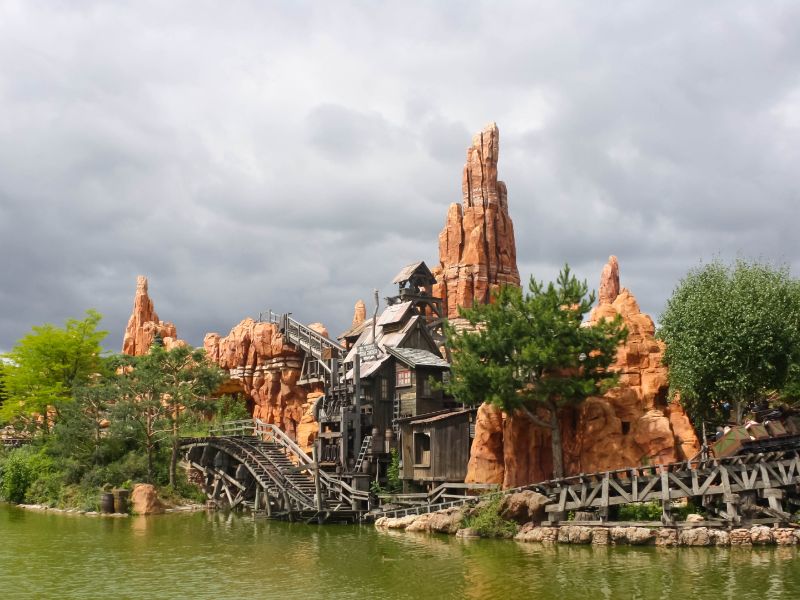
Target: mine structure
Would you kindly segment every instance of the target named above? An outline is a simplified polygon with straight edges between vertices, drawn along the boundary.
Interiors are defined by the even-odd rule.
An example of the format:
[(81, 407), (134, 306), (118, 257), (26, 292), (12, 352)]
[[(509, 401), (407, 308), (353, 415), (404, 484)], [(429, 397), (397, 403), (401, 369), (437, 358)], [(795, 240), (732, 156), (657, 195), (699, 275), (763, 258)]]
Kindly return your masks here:
[[(642, 311), (633, 293), (620, 285), (619, 260), (611, 255), (602, 271), (597, 302), (586, 324), (621, 317), (629, 333), (611, 368), (620, 376), (617, 386), (561, 413), (566, 478), (552, 479), (549, 433), (519, 414), (509, 414), (486, 402), (476, 408), (461, 407), (443, 392), (450, 366), (443, 332), (444, 318), (457, 331), (468, 328), (458, 309), (489, 301), (492, 292), (504, 285), (520, 286), (515, 240), (505, 184), (498, 179), (499, 131), (492, 122), (472, 139), (462, 174), (462, 203), (451, 203), (439, 241), (439, 262), (431, 269), (422, 261), (405, 266), (392, 281), (398, 291), (386, 299), (384, 312), (367, 317), (365, 303), (358, 301), (351, 328), (333, 340), (320, 323), (304, 325), (287, 313), (240, 321), (227, 336), (206, 333), (203, 344), (207, 357), (230, 375), (218, 393), (237, 395), (246, 405), (253, 419), (224, 424), (205, 437), (182, 440), (191, 475), (217, 507), (246, 508), (269, 517), (322, 521), (351, 521), (425, 513), (479, 501), (479, 492), (532, 490), (545, 497), (547, 523), (561, 523), (570, 511), (598, 524), (613, 523), (618, 506), (641, 502), (660, 502), (663, 524), (673, 525), (673, 503), (689, 501), (705, 508), (709, 527), (732, 527), (744, 523), (785, 523), (800, 500), (800, 418), (792, 415), (755, 415), (756, 422), (719, 432), (713, 443), (701, 439), (679, 401), (669, 402), (669, 373), (652, 318)], [(145, 354), (155, 341), (168, 349), (182, 344), (172, 323), (160, 320), (147, 293), (147, 278), (139, 277), (132, 315), (123, 340), (123, 353)], [(402, 491), (385, 495), (374, 488), (386, 486), (393, 457), (399, 457)]]

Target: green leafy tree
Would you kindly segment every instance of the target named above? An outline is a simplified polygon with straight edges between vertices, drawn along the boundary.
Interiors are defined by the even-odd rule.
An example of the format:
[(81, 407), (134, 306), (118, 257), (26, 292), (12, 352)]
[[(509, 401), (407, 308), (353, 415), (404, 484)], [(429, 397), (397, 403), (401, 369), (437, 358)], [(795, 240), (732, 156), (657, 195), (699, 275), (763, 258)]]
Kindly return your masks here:
[(137, 357), (120, 357), (121, 362), (117, 370), (115, 415), (129, 431), (140, 439), (147, 455), (148, 477), (152, 482), (154, 471), (154, 458), (158, 447), (162, 440), (169, 440), (171, 447), (169, 467), (169, 484), (176, 486), (176, 474), (179, 451), (179, 439), (181, 423), (184, 416), (210, 409), (213, 405), (209, 395), (222, 383), (223, 375), (219, 368), (206, 361), (204, 350), (179, 347), (168, 351), (158, 345), (153, 345), (148, 354)]
[(594, 302), (594, 293), (589, 294), (586, 282), (579, 282), (565, 265), (556, 282), (545, 285), (531, 277), (526, 294), (519, 288), (508, 286), (501, 288), (491, 303), (460, 310), (475, 330), (458, 333), (451, 327), (447, 327), (447, 339), (453, 354), (451, 380), (447, 388), (459, 401), (472, 405), (489, 402), (510, 413), (521, 411), (536, 424), (551, 430), (554, 476), (561, 477), (564, 473), (559, 411), (561, 407), (579, 404), (588, 397), (602, 392), (616, 380), (608, 370), (615, 357), (617, 347), (626, 337), (627, 333), (620, 317), (588, 327), (582, 325), (583, 318)]
[(0, 357), (0, 410), (7, 399), (7, 394), (5, 380), (5, 365), (3, 361), (2, 357)]
[(682, 403), (695, 421), (716, 424), (729, 420), (740, 422), (748, 409), (774, 391), (788, 391), (796, 384), (800, 359), (800, 282), (790, 277), (788, 270), (754, 262), (738, 261), (731, 267), (716, 261), (690, 271), (675, 289), (660, 319), (659, 337), (666, 343), (665, 362), (669, 367), (671, 394), (679, 393)]
[[(86, 384), (99, 367), (102, 349), (101, 344), (107, 332), (97, 330), (102, 315), (90, 309), (83, 320), (68, 319), (63, 328), (48, 324), (34, 327), (31, 333), (19, 340), (12, 351), (2, 356), (5, 361), (3, 381), (7, 398), (0, 409), (0, 421), (8, 421), (20, 417), (28, 419), (30, 423), (36, 423), (33, 417), (44, 417), (52, 409), (57, 414), (61, 403), (71, 401), (76, 387)], [(44, 431), (48, 431), (50, 418), (39, 418)]]

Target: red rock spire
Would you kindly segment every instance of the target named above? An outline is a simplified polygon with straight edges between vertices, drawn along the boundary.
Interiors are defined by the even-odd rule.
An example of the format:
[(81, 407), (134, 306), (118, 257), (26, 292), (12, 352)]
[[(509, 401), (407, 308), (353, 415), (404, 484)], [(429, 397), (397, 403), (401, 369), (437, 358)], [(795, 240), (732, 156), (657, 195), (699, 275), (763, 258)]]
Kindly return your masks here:
[(143, 276), (138, 276), (133, 310), (124, 334), (122, 352), (126, 354), (136, 356), (146, 354), (158, 334), (168, 349), (176, 345), (184, 344), (183, 340), (178, 340), (175, 325), (170, 322), (160, 321), (148, 292), (148, 279)]
[(474, 303), (487, 303), (492, 290), (504, 284), (519, 285), (520, 279), (516, 261), (516, 253), (513, 224), (508, 212), (506, 184), (497, 180), (497, 167), (499, 151), (499, 130), (493, 121), (473, 138), (472, 145), (468, 150), (462, 178), (462, 204), (450, 204), (446, 224), (439, 237), (440, 266), (433, 270), (438, 282), (433, 294), (443, 298), (448, 318), (458, 317), (458, 306), (470, 306)]

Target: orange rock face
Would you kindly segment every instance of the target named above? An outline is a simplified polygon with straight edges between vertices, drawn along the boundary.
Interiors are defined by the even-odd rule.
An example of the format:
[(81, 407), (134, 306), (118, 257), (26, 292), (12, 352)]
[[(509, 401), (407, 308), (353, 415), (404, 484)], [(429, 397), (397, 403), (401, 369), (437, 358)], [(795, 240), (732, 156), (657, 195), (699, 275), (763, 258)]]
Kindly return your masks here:
[[(621, 314), (628, 331), (628, 339), (618, 349), (613, 369), (619, 373), (619, 385), (600, 397), (589, 398), (577, 408), (564, 408), (560, 416), (566, 473), (570, 474), (617, 469), (646, 463), (657, 464), (673, 462), (693, 457), (700, 449), (699, 439), (678, 401), (667, 404), (668, 372), (662, 361), (664, 345), (654, 337), (655, 329), (652, 319), (641, 311), (633, 295), (626, 289), (619, 290), (619, 267), (615, 257), (611, 257), (602, 274), (600, 300), (590, 315), (590, 324)], [(477, 419), (467, 481), (502, 483), (505, 488), (547, 479), (552, 472), (551, 442), (549, 430), (534, 426), (525, 415), (518, 414), (490, 420)], [(484, 468), (479, 458), (489, 453), (497, 457), (498, 436), (502, 437), (503, 463), (490, 471)], [(490, 448), (484, 440), (492, 440)]]
[[(230, 381), (226, 384), (232, 392), (239, 391), (244, 394), (253, 416), (267, 423), (276, 424), (286, 433), (299, 441), (306, 449), (310, 448), (317, 431), (317, 425), (311, 416), (310, 407), (315, 398), (306, 387), (298, 384), (302, 363), (302, 355), (292, 346), (287, 343), (275, 324), (255, 321), (247, 318), (234, 327), (225, 338), (214, 332), (205, 335), (204, 347), (209, 358), (230, 374)], [(323, 335), (328, 336), (327, 330), (322, 324), (316, 323), (309, 326)]]
[(359, 299), (356, 303), (354, 309), (354, 314), (352, 322), (351, 327), (352, 328), (356, 327), (362, 323), (366, 320), (366, 306), (363, 300)]
[(138, 276), (133, 310), (124, 334), (122, 352), (129, 355), (138, 356), (147, 354), (157, 335), (161, 338), (165, 348), (169, 350), (174, 347), (185, 345), (184, 341), (177, 338), (175, 325), (170, 322), (161, 321), (154, 309), (153, 303), (148, 293), (148, 279), (143, 276)]
[(438, 281), (432, 294), (442, 298), (447, 316), (453, 318), (458, 316), (458, 307), (488, 302), (492, 290), (504, 284), (520, 285), (520, 279), (517, 266), (513, 224), (508, 212), (506, 184), (496, 179), (499, 150), (499, 131), (495, 123), (491, 123), (475, 136), (468, 151), (462, 179), (462, 204), (450, 204), (445, 226), (439, 236), (440, 265), (432, 270)]

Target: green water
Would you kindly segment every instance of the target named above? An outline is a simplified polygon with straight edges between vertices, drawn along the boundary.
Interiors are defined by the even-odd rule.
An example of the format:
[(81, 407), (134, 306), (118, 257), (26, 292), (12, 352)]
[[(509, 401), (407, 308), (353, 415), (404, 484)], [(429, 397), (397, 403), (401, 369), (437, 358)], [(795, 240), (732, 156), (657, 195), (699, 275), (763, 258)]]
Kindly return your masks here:
[(195, 513), (113, 519), (30, 512), (0, 504), (0, 598), (304, 598), (479, 598), (606, 599), (651, 598), (758, 599), (800, 598), (800, 562), (797, 548), (723, 549), (542, 546), (509, 541), (461, 540), (446, 536), (378, 532), (367, 526), (311, 526), (273, 522), (220, 514)]

